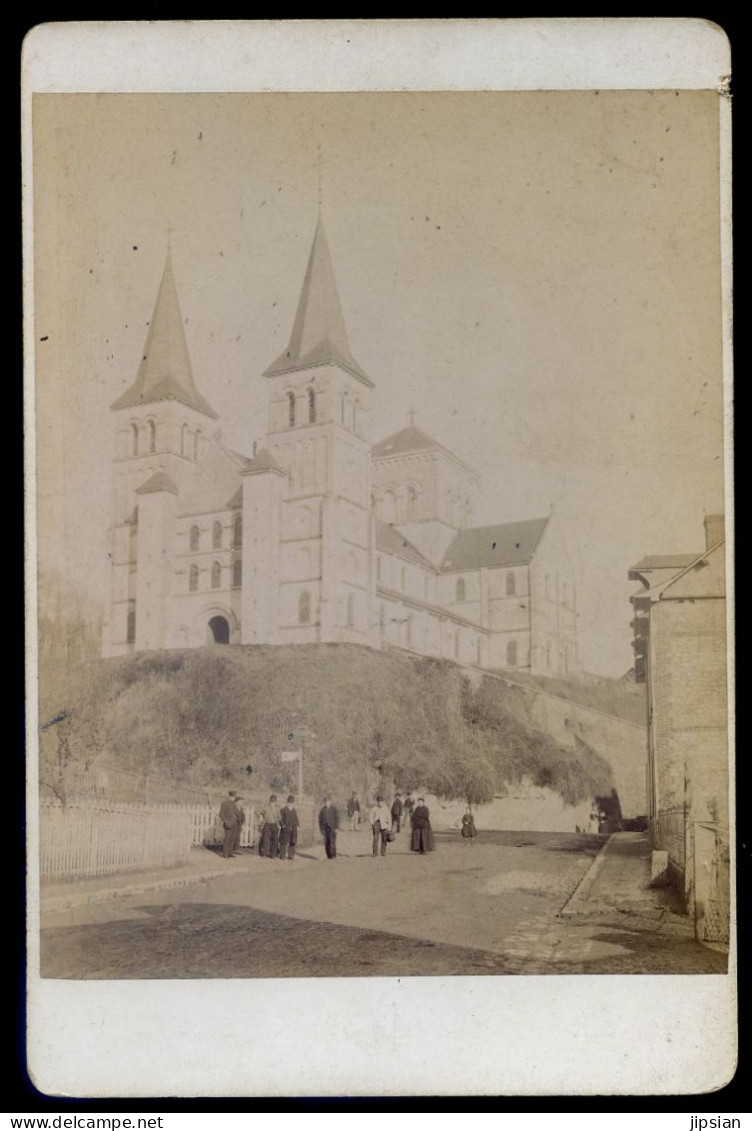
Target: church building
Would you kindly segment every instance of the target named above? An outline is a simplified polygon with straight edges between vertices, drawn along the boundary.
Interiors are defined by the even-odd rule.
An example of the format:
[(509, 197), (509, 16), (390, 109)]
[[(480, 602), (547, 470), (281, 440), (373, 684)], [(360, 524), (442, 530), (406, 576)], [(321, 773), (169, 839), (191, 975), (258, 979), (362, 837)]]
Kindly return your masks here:
[(577, 596), (567, 547), (554, 515), (481, 527), (472, 525), (479, 479), (466, 463), (411, 422), (406, 427), (372, 446), (368, 421), (377, 387), (351, 353), (323, 224), (318, 223), (287, 348), (262, 374), (269, 394), (264, 440), (242, 455), (223, 444), (215, 413), (194, 379), (169, 251), (136, 380), (112, 405), (116, 426), (113, 466), (113, 512), (109, 535), (110, 593), (102, 653), (115, 656), (143, 650), (217, 645), (349, 642), (376, 648), (394, 647), (485, 669), (510, 669), (563, 677), (581, 672), (577, 638)]

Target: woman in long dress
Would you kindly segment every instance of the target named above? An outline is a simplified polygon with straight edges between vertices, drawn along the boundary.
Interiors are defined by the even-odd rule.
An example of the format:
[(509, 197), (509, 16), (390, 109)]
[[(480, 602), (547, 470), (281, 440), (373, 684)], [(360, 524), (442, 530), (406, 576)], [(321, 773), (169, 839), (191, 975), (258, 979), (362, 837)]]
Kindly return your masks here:
[(429, 811), (423, 798), (419, 798), (418, 803), (412, 813), (411, 822), (412, 827), (411, 850), (423, 854), (433, 851), (434, 846)]
[(477, 832), (471, 808), (468, 806), (466, 811), (461, 820), (461, 832), (465, 845), (470, 844), (472, 847), (473, 839), (477, 834)]

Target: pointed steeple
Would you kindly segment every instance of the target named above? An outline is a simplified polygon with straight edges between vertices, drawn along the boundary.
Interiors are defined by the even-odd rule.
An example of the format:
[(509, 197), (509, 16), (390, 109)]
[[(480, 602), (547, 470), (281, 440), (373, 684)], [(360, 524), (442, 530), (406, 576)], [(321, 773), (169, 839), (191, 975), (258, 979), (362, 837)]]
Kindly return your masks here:
[(370, 387), (374, 385), (352, 356), (346, 331), (330, 255), (322, 220), (319, 217), (291, 335), (287, 348), (263, 374), (269, 377), (312, 366), (331, 363), (340, 365)]
[(137, 377), (132, 386), (113, 403), (112, 409), (138, 406), (169, 399), (176, 400), (216, 419), (218, 415), (199, 393), (194, 381), (172, 267), (170, 252), (168, 248), (164, 270)]

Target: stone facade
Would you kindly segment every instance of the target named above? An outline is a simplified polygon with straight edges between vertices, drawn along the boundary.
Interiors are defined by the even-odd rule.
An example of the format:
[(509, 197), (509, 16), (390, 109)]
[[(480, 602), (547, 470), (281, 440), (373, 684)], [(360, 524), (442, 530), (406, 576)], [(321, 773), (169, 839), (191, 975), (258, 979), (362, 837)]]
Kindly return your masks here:
[[(729, 772), (726, 619), (726, 559), (722, 516), (710, 516), (705, 520), (706, 548), (701, 554), (679, 556), (683, 563), (665, 558), (646, 558), (630, 570), (630, 578), (641, 581), (643, 588), (634, 595), (636, 647), (648, 693), (648, 799), (655, 849), (668, 853), (669, 870), (703, 922), (701, 937), (724, 938), (723, 918), (728, 908)], [(704, 921), (713, 907), (713, 931)]]
[(471, 468), (413, 424), (372, 447), (368, 434), (374, 384), (351, 354), (323, 226), (318, 224), (288, 347), (263, 375), (269, 389), (265, 438), (249, 457), (232, 451), (223, 443), (214, 412), (195, 385), (169, 254), (136, 382), (114, 403), (113, 516), (109, 540), (111, 591), (103, 644), (104, 655), (218, 643), (262, 644), (352, 642), (378, 648), (392, 646), (488, 669), (519, 669), (557, 676), (578, 675), (577, 596), (565, 537), (554, 516), (484, 527), (472, 526), (479, 480)]

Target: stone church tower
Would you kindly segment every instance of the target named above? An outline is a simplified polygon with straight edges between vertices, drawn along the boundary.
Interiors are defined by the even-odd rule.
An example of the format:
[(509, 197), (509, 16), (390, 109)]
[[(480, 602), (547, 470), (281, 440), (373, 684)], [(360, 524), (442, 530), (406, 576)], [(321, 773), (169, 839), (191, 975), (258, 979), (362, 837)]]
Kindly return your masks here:
[[(269, 386), (267, 447), (243, 473), (243, 557), (254, 571), (254, 581), (247, 595), (250, 607), (244, 604), (243, 637), (246, 642), (305, 642), (347, 640), (368, 644), (373, 624), (373, 535), (371, 509), (371, 449), (366, 433), (373, 383), (351, 354), (323, 224), (318, 221), (288, 346), (263, 374)], [(260, 603), (266, 604), (266, 613), (260, 615)]]
[(112, 405), (117, 420), (113, 474), (113, 522), (110, 533), (111, 587), (107, 653), (116, 655), (134, 645), (137, 650), (165, 647), (170, 590), (170, 568), (177, 501), (180, 491), (190, 484), (195, 467), (204, 455), (207, 438), (217, 415), (195, 387), (169, 251), (136, 380)]

